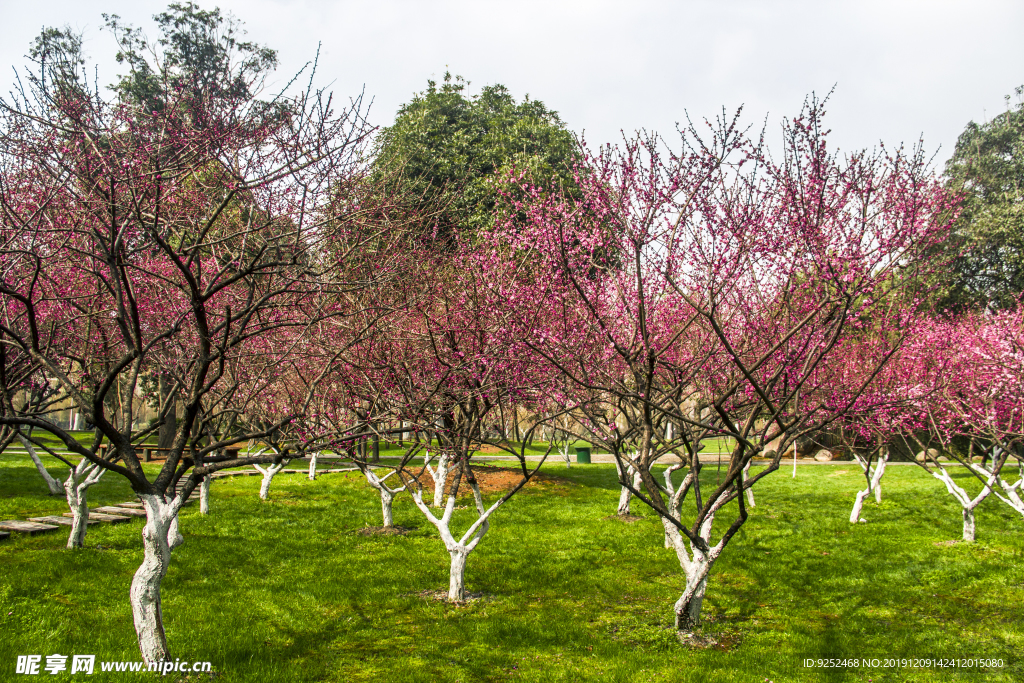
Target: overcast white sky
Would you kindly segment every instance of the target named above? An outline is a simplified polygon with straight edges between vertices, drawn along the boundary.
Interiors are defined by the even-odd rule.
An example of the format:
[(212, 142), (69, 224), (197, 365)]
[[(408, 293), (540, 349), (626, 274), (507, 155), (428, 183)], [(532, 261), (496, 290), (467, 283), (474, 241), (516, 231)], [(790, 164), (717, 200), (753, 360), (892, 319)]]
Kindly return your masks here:
[[(472, 81), (471, 93), (484, 84), (504, 83), (518, 99), (527, 94), (559, 112), (571, 129), (584, 133), (590, 145), (617, 140), (620, 132), (646, 128), (670, 135), (687, 110), (695, 120), (745, 105), (745, 120), (759, 127), (767, 115), (770, 136), (777, 141), (780, 120), (798, 113), (805, 94), (837, 88), (828, 108), (833, 143), (846, 150), (915, 141), (923, 135), (926, 148), (944, 162), (968, 120), (982, 121), (1005, 108), (1004, 97), (1024, 82), (1024, 3), (1019, 0), (959, 1), (700, 0), (623, 2), (554, 0), (486, 1), (202, 0), (200, 6), (231, 11), (246, 23), (250, 38), (280, 51), (280, 83), (312, 57), (322, 42), (320, 81), (347, 98), (364, 88), (374, 101), (371, 119), (382, 126), (390, 123), (398, 106), (447, 69)], [(13, 83), (12, 66), (24, 66), (28, 44), (43, 26), (69, 26), (85, 33), (87, 56), (100, 66), (100, 84), (114, 82), (113, 39), (102, 28), (101, 13), (113, 13), (157, 36), (150, 18), (168, 3), (148, 0), (0, 0), (0, 64), (7, 69), (1, 85)]]

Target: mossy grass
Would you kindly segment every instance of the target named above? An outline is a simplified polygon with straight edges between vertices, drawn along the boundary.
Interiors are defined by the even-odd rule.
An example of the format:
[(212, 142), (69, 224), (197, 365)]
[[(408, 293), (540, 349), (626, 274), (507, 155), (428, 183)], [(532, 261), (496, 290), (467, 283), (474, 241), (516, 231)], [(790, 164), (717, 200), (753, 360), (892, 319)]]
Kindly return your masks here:
[[(395, 502), (395, 524), (413, 529), (404, 535), (361, 535), (358, 530), (380, 524), (379, 498), (355, 473), (321, 476), (277, 475), (268, 502), (257, 499), (259, 477), (219, 478), (211, 490), (212, 515), (203, 518), (194, 505), (181, 514), (186, 543), (176, 550), (162, 589), (165, 625), (174, 657), (210, 661), (225, 681), (970, 681), (1015, 681), (1024, 677), (1019, 653), (1024, 642), (1024, 544), (1021, 520), (991, 500), (979, 510), (977, 544), (947, 543), (960, 537), (960, 511), (939, 483), (914, 466), (892, 466), (883, 481), (884, 502), (865, 506), (866, 524), (847, 523), (853, 493), (864, 481), (854, 463), (799, 467), (795, 481), (787, 470), (773, 474), (757, 486), (757, 507), (712, 571), (701, 629), (685, 643), (672, 631), (671, 605), (682, 590), (682, 574), (673, 553), (662, 548), (662, 529), (655, 516), (634, 500), (638, 523), (612, 519), (618, 496), (613, 465), (566, 466), (557, 460), (542, 470), (556, 479), (529, 486), (495, 514), (490, 532), (467, 562), (467, 589), (483, 597), (461, 606), (437, 601), (429, 593), (447, 587), (447, 556), (433, 529), (405, 497)], [(127, 595), (130, 580), (141, 559), (140, 523), (92, 526), (82, 551), (64, 550), (66, 529), (38, 537), (13, 537), (0, 546), (0, 680), (12, 679), (17, 654), (96, 654), (98, 660), (139, 660)], [(51, 497), (26, 456), (0, 454), (0, 519), (64, 512), (62, 499)], [(803, 668), (802, 660), (821, 656), (855, 658), (1001, 657), (1002, 670), (852, 668), (824, 670)], [(109, 474), (90, 493), (91, 504), (123, 503), (133, 497), (125, 482)], [(123, 681), (126, 674), (95, 674), (89, 680)], [(713, 485), (717, 470), (710, 465), (703, 473)], [(459, 510), (459, 521), (468, 525), (470, 510)]]

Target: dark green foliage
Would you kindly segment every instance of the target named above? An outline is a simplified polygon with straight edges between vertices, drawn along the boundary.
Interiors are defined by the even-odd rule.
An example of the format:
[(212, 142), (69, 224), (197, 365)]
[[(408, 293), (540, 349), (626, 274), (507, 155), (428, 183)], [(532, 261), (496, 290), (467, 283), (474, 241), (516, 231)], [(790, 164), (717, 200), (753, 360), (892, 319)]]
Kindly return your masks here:
[(572, 167), (578, 156), (575, 138), (554, 111), (548, 110), (542, 102), (527, 98), (518, 104), (503, 85), (487, 85), (476, 95), (468, 98), (464, 92), (469, 82), (446, 73), (442, 85), (429, 80), (427, 90), (417, 94), (399, 110), (395, 123), (381, 132), (377, 142), (375, 168), (378, 174), (401, 175), (409, 192), (426, 204), (443, 207), (439, 218), (438, 233), (443, 238), (463, 231), (472, 234), (493, 224), (495, 213), (504, 210), (500, 192), (509, 170), (525, 173), (538, 185), (557, 183), (572, 186)]
[(218, 100), (243, 102), (253, 98), (264, 77), (277, 66), (277, 55), (275, 50), (240, 39), (244, 32), (241, 21), (232, 16), (223, 16), (219, 9), (203, 10), (191, 2), (170, 4), (167, 10), (154, 16), (161, 35), (157, 41), (161, 57), (158, 63), (152, 62), (151, 46), (140, 29), (123, 24), (117, 15), (103, 15), (108, 28), (116, 37), (119, 47), (116, 60), (129, 67), (129, 73), (122, 76), (115, 87), (122, 96), (150, 110), (160, 110), (165, 106), (171, 92), (181, 90), (191, 95), (194, 108)]
[(1024, 98), (1024, 86), (1016, 90), (1018, 104), (984, 124), (970, 123), (958, 139), (954, 153), (945, 168), (950, 188), (964, 193), (963, 211), (956, 226), (956, 238), (949, 246), (967, 251), (955, 263), (953, 280), (946, 295), (945, 305), (959, 308), (991, 306), (999, 308), (1013, 305), (1024, 289)]

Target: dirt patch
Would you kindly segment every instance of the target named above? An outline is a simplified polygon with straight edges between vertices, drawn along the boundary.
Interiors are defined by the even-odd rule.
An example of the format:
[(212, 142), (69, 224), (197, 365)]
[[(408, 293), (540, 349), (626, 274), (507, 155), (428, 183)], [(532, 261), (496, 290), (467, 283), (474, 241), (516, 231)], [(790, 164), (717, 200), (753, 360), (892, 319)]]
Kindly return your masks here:
[(948, 541), (935, 542), (934, 545), (941, 547), (949, 547), (957, 545), (960, 542), (957, 540), (946, 540)]
[(373, 526), (362, 528), (356, 531), (356, 535), (367, 536), (390, 536), (399, 535), (403, 536), (417, 529), (414, 527), (392, 526)]
[(457, 606), (462, 606), (483, 600), (488, 600), (493, 597), (482, 593), (466, 592), (464, 601), (448, 601), (447, 590), (425, 590), (418, 592), (405, 594), (410, 596), (414, 596), (446, 603)]
[(603, 519), (608, 520), (614, 520), (629, 523), (634, 523), (646, 519), (645, 517), (630, 514), (622, 515), (617, 514), (604, 517)]
[[(520, 482), (522, 478), (522, 471), (516, 468), (496, 467), (474, 467), (473, 471), (482, 494), (504, 494)], [(556, 489), (560, 487), (575, 486), (575, 482), (565, 478), (537, 472), (524, 487), (532, 490), (541, 489)], [(423, 488), (432, 492), (435, 481), (428, 470), (419, 478)], [(459, 499), (472, 497), (472, 491), (464, 481), (459, 486)]]

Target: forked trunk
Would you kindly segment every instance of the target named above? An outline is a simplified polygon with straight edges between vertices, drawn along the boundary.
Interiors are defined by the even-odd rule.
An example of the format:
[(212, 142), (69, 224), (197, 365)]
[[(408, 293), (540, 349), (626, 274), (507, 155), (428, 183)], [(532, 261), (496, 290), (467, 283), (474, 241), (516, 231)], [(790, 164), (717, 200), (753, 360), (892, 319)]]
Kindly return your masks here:
[(263, 500), (267, 500), (271, 483), (276, 474), (280, 472), (285, 466), (284, 462), (273, 464), (268, 464), (265, 468), (258, 465), (253, 465), (263, 476), (260, 489), (259, 496)]
[(210, 475), (206, 475), (203, 479), (200, 486), (200, 513), (204, 515), (209, 514), (209, 494), (212, 478)]
[(449, 549), (451, 559), (450, 572), (450, 579), (448, 595), (448, 600), (452, 602), (461, 602), (465, 601), (465, 583), (464, 578), (466, 563), (469, 553), (464, 547), (454, 547)]
[(84, 547), (84, 543), (88, 525), (88, 516), (87, 497), (83, 490), (80, 496), (75, 486), (68, 486), (66, 495), (72, 515), (72, 525), (66, 548), (71, 549)]
[(171, 659), (162, 620), (161, 593), (161, 583), (167, 571), (173, 546), (180, 544), (180, 536), (177, 532), (177, 504), (165, 502), (162, 496), (143, 493), (140, 498), (148, 515), (142, 533), (144, 555), (143, 562), (135, 574), (130, 587), (130, 599), (135, 627), (142, 656), (147, 663), (166, 661)]
[(861, 514), (864, 502), (869, 494), (869, 488), (856, 493), (855, 502), (849, 519), (850, 523), (858, 523), (861, 519)]
[(75, 467), (70, 469), (68, 477), (62, 486), (72, 517), (72, 525), (67, 544), (67, 549), (83, 548), (88, 526), (88, 516), (87, 495), (88, 489), (102, 477), (106, 470), (84, 459)]

